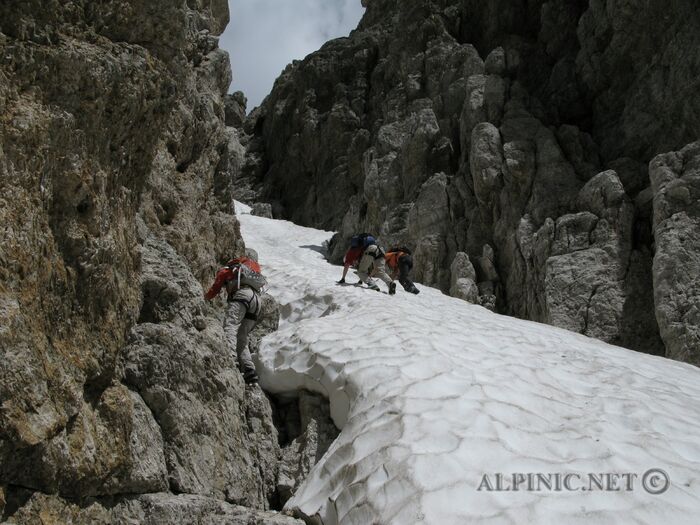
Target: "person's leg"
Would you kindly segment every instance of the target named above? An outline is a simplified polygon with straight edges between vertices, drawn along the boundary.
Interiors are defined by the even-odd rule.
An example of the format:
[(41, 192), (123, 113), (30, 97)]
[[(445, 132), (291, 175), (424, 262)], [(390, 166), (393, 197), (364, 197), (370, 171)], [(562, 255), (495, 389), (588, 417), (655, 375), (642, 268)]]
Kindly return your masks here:
[(227, 344), (231, 352), (235, 352), (238, 359), (238, 337), (239, 331), (245, 319), (245, 315), (247, 310), (245, 305), (240, 302), (229, 302), (224, 322), (224, 333)]
[(255, 368), (248, 346), (248, 335), (255, 325), (257, 323), (250, 319), (244, 319), (239, 327), (237, 335), (237, 343), (236, 348), (239, 365), (241, 370), (245, 375), (251, 372), (255, 372)]
[(382, 256), (375, 260), (375, 270), (374, 274), (382, 280), (388, 287), (388, 293), (391, 295), (395, 294), (396, 285), (391, 278), (386, 272), (386, 267), (385, 260), (383, 256)]
[(388, 285), (392, 283), (392, 279), (386, 272), (386, 268), (385, 261), (384, 257), (380, 257), (374, 261), (374, 269), (375, 267), (374, 275), (375, 275)]
[(366, 284), (371, 287), (376, 287), (376, 285), (370, 277), (369, 274), (373, 267), (374, 259), (371, 254), (364, 254), (360, 262), (358, 269), (358, 276), (362, 282)]
[(253, 290), (248, 288), (242, 288), (236, 292), (228, 308), (224, 326), (225, 336), (230, 348), (235, 349), (239, 368), (246, 380), (257, 379), (255, 372), (255, 367), (248, 348), (248, 336), (257, 321), (251, 318), (259, 315), (260, 303), (257, 296)]
[(417, 293), (417, 289), (414, 284), (409, 277), (409, 273), (411, 270), (413, 265), (411, 256), (402, 256), (399, 261), (399, 269), (400, 273), (399, 277), (399, 281), (405, 291), (413, 293)]

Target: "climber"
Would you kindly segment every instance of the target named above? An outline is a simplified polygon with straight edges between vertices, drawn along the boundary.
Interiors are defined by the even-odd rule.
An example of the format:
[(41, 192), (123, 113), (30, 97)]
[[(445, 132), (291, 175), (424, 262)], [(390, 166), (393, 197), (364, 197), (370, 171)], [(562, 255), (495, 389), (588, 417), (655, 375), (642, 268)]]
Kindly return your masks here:
[(345, 284), (345, 278), (350, 267), (357, 267), (359, 261), (362, 256), (364, 249), (363, 243), (366, 237), (370, 236), (370, 234), (359, 234), (351, 237), (351, 243), (343, 259), (344, 267), (341, 279), (336, 283), (341, 284)]
[(407, 248), (401, 247), (392, 248), (386, 253), (385, 258), (386, 264), (391, 272), (391, 278), (396, 279), (398, 274), (398, 279), (405, 291), (415, 294), (419, 293), (418, 289), (415, 285), (409, 278), (409, 273), (413, 266), (413, 261), (411, 253)]
[(222, 287), (226, 287), (228, 305), (223, 328), (226, 341), (231, 349), (235, 349), (240, 370), (246, 383), (251, 384), (257, 383), (258, 379), (257, 373), (248, 348), (248, 335), (256, 323), (261, 312), (261, 302), (260, 293), (266, 281), (257, 262), (247, 257), (241, 257), (233, 259), (217, 272), (215, 281), (205, 295), (206, 300), (212, 300), (218, 295)]
[(375, 238), (370, 235), (364, 239), (363, 245), (364, 249), (363, 254), (358, 267), (358, 275), (361, 281), (368, 285), (372, 290), (379, 291), (379, 287), (375, 284), (370, 275), (374, 275), (378, 277), (387, 284), (390, 296), (395, 294), (396, 284), (387, 274), (385, 268), (385, 254), (381, 247), (377, 245)]

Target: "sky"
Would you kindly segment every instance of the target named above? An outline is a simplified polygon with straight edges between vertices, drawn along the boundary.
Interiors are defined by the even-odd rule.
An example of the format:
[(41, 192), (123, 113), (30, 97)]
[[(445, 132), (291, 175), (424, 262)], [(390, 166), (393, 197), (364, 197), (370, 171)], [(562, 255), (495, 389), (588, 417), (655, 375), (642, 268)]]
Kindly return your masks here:
[(228, 0), (232, 19), (220, 40), (220, 47), (228, 51), (231, 57), (233, 76), (230, 92), (242, 90), (248, 99), (248, 112), (257, 106), (270, 91), (275, 80), (289, 62), (295, 59), (302, 59), (310, 53), (318, 49), (327, 41), (334, 38), (348, 35), (351, 30), (355, 29), (364, 11), (360, 0)]

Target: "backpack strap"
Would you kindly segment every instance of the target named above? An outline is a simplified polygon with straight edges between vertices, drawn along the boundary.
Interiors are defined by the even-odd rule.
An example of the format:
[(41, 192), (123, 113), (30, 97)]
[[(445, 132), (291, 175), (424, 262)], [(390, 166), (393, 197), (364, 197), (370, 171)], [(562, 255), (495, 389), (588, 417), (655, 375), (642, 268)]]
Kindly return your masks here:
[(379, 257), (384, 257), (385, 254), (383, 250), (376, 244), (371, 244), (365, 249), (364, 254), (367, 254), (372, 256), (375, 260), (381, 258)]
[[(254, 289), (250, 288), (252, 295), (250, 299), (246, 299), (241, 297), (234, 297), (228, 301), (231, 302), (237, 302), (242, 304), (246, 307), (246, 312), (243, 318), (255, 321), (259, 320), (260, 307), (260, 303), (258, 293)], [(250, 306), (254, 303), (253, 307)]]

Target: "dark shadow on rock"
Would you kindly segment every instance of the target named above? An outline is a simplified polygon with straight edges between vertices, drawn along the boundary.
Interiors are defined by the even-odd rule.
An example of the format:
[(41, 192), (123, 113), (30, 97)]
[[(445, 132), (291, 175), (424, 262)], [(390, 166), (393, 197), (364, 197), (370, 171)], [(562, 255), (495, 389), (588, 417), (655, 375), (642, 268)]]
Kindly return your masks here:
[(321, 395), (304, 390), (291, 394), (269, 395), (273, 413), (273, 419), (277, 432), (279, 446), (281, 447), (281, 458), (277, 475), (277, 506), (273, 502), (272, 509), (281, 510), (306, 478), (311, 470), (322, 457), (340, 433), (330, 417), (330, 405), (327, 399)]
[(319, 253), (325, 256), (327, 256), (327, 251), (325, 247), (316, 245), (301, 245), (298, 247), (308, 249)]

